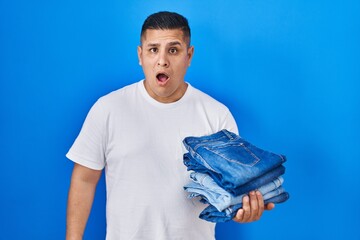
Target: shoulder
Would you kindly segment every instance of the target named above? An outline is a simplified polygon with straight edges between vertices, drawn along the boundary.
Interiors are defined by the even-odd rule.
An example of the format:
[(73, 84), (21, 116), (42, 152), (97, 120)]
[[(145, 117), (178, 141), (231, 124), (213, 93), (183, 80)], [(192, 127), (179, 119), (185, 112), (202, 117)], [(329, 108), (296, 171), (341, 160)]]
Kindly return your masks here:
[(190, 109), (192, 109), (194, 115), (201, 116), (200, 119), (205, 119), (209, 125), (211, 130), (210, 132), (216, 132), (222, 129), (227, 129), (231, 131), (236, 133), (238, 132), (236, 122), (227, 106), (221, 102), (207, 94), (193, 87), (190, 88), (191, 92), (191, 105)]
[(100, 105), (103, 107), (110, 107), (115, 105), (118, 106), (122, 104), (126, 104), (126, 102), (128, 103), (137, 96), (138, 92), (138, 84), (141, 82), (137, 82), (123, 87), (119, 89), (113, 91), (99, 98), (95, 104), (96, 105)]
[(122, 98), (132, 97), (132, 96), (136, 95), (136, 93), (138, 89), (138, 84), (140, 84), (140, 82), (136, 82), (136, 83), (131, 84), (123, 87), (119, 89), (113, 91), (99, 98), (100, 101), (104, 102), (108, 102), (115, 101)]
[(190, 85), (188, 86), (191, 88), (192, 98), (194, 101), (195, 102), (196, 102), (212, 109), (226, 111), (228, 111), (228, 108), (221, 102), (204, 92)]
[(133, 102), (137, 95), (137, 91), (139, 82), (138, 82), (131, 84), (118, 89), (111, 92), (98, 98), (97, 100), (92, 106), (89, 112), (102, 117), (105, 117), (111, 113), (111, 112), (116, 111), (119, 109), (123, 109), (128, 106)]

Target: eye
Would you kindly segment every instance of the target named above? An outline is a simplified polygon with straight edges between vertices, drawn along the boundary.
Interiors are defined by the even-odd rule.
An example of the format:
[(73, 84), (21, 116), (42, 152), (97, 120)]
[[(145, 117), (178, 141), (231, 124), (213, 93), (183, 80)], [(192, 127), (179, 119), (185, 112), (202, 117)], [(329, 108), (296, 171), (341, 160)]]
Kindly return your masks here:
[(175, 48), (170, 48), (169, 51), (170, 54), (176, 54), (177, 53), (177, 49)]
[(158, 51), (158, 49), (156, 48), (151, 48), (148, 50), (152, 53), (157, 53)]

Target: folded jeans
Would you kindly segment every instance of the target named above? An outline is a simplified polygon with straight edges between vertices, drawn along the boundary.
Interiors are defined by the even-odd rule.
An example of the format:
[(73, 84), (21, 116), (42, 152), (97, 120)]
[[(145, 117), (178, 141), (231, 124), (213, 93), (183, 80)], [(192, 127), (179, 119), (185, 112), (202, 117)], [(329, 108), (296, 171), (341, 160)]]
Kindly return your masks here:
[[(242, 208), (242, 203), (240, 203), (232, 206), (220, 212), (214, 206), (210, 205), (203, 210), (200, 214), (199, 217), (204, 220), (211, 222), (217, 222), (215, 223), (222, 222), (226, 222), (232, 220), (236, 215), (237, 211), (241, 208)], [(284, 192), (280, 194), (271, 198), (264, 200), (265, 205), (266, 204), (271, 203), (281, 203), (286, 201), (290, 198), (288, 192)]]
[[(217, 185), (217, 184), (209, 175), (201, 173), (195, 172), (190, 173), (190, 178), (194, 181), (184, 186), (185, 190), (190, 193), (188, 198), (192, 198), (200, 196), (207, 202), (215, 207), (218, 211), (222, 211), (230, 206), (242, 203), (242, 200), (245, 194), (235, 196), (225, 190)], [(268, 183), (262, 186), (257, 189), (261, 192), (263, 196), (270, 194), (276, 190), (280, 188), (284, 180), (281, 176), (274, 179)], [(275, 196), (274, 194), (267, 198)], [(277, 191), (276, 194), (280, 194)]]
[[(267, 172), (262, 175), (255, 178), (250, 181), (239, 186), (235, 186), (234, 188), (227, 188), (226, 191), (236, 196), (246, 193), (250, 192), (250, 191), (258, 188), (270, 182), (274, 179), (284, 174), (285, 172), (285, 166), (281, 165)], [(201, 165), (193, 158), (192, 158), (190, 154), (186, 153), (183, 158), (184, 164), (187, 168), (188, 171), (193, 171), (201, 173), (208, 174), (220, 187), (224, 188), (222, 185), (221, 178), (218, 174), (213, 172)]]
[(226, 130), (221, 131), (211, 135), (202, 137), (186, 137), (183, 142), (185, 147), (189, 152), (190, 156), (198, 163), (216, 175), (216, 177), (211, 176), (226, 190), (233, 189), (250, 181), (276, 168), (286, 161), (285, 156), (263, 150), (253, 145), (242, 138)]

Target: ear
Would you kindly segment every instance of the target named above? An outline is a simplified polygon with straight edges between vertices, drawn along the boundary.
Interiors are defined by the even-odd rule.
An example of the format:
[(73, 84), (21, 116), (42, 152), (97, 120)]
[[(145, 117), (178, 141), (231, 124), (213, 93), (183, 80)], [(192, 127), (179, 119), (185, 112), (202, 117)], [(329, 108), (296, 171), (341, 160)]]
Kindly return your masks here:
[(187, 51), (188, 57), (188, 66), (192, 65), (191, 64), (191, 62), (194, 52), (194, 46), (190, 46)]
[(139, 63), (140, 67), (142, 64), (141, 58), (142, 52), (142, 48), (143, 47), (139, 46), (137, 47), (137, 51)]

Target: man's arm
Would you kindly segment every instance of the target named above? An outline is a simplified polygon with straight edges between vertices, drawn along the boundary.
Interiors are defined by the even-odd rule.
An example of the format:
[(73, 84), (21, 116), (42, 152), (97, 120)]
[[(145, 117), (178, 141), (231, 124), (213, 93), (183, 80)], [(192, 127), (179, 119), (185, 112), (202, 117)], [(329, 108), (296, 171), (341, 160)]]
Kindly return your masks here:
[(81, 240), (83, 236), (84, 231), (89, 215), (92, 205), (97, 184), (102, 172), (101, 170), (93, 170), (75, 163), (72, 175), (69, 193), (68, 197), (67, 214), (66, 237), (67, 240)]

